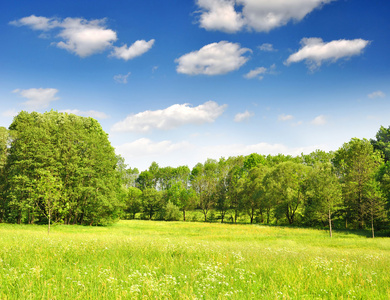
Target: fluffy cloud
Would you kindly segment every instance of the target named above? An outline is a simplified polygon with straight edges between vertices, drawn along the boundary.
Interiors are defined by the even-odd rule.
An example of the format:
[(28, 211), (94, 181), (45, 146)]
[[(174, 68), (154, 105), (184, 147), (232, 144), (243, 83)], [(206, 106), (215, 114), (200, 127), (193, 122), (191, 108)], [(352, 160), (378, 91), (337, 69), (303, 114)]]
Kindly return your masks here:
[(313, 125), (323, 125), (327, 123), (327, 120), (325, 116), (324, 115), (320, 115), (316, 117), (311, 121), (312, 126)]
[(295, 118), (291, 115), (287, 115), (283, 114), (278, 116), (278, 121), (288, 121), (293, 119)]
[(116, 32), (110, 29), (105, 28), (105, 19), (86, 21), (88, 20), (77, 18), (66, 18), (59, 26), (64, 29), (59, 33), (59, 37), (63, 38), (64, 41), (57, 43), (57, 47), (65, 49), (82, 57), (84, 57), (101, 52), (112, 46), (112, 42), (117, 40)]
[(127, 61), (143, 54), (150, 50), (156, 40), (153, 39), (149, 41), (148, 42), (144, 40), (138, 40), (130, 46), (128, 48), (126, 44), (121, 47), (114, 47), (114, 49), (112, 53), (111, 51), (111, 56), (123, 59)]
[(131, 72), (130, 72), (126, 74), (120, 74), (116, 75), (113, 77), (115, 81), (119, 83), (126, 84), (128, 82), (127, 79), (130, 76)]
[(201, 124), (214, 122), (224, 111), (227, 105), (219, 105), (215, 102), (209, 101), (196, 107), (192, 107), (187, 104), (176, 104), (162, 110), (140, 112), (140, 113), (134, 115), (130, 115), (124, 120), (114, 124), (111, 130), (114, 132), (148, 132), (154, 129), (165, 130), (173, 129), (186, 124)]
[(254, 115), (253, 113), (246, 110), (245, 112), (236, 114), (234, 120), (234, 122), (241, 122), (247, 120), (253, 116)]
[(241, 14), (235, 11), (235, 0), (198, 0), (197, 4), (201, 9), (201, 13), (199, 22), (201, 27), (210, 30), (218, 30), (231, 33), (239, 31), (245, 25), (244, 20)]
[(59, 19), (32, 15), (10, 22), (11, 25), (20, 26), (27, 26), (35, 30), (46, 31), (40, 36), (48, 37), (47, 31), (57, 29), (57, 36), (61, 41), (52, 43), (58, 47), (64, 49), (81, 57), (86, 57), (96, 53), (102, 52), (108, 49), (113, 48), (111, 55), (125, 60), (129, 60), (146, 52), (152, 47), (154, 40), (147, 42), (143, 40), (137, 41), (129, 47), (125, 45), (121, 47), (114, 47), (113, 44), (117, 39), (117, 33), (111, 29), (106, 28), (106, 19), (87, 20), (82, 18), (71, 18)]
[(300, 41), (302, 46), (300, 50), (293, 54), (289, 56), (289, 57), (284, 64), (288, 65), (292, 63), (296, 63), (301, 61), (305, 61), (309, 68), (309, 69), (313, 71), (321, 66), (324, 61), (335, 62), (342, 58), (348, 58), (356, 55), (360, 55), (365, 47), (370, 43), (367, 41), (362, 39), (346, 40), (342, 39), (340, 40), (336, 40), (326, 43), (320, 38), (304, 38)]
[(376, 91), (370, 94), (368, 94), (368, 97), (372, 99), (377, 98), (384, 98), (386, 96), (385, 93), (384, 93), (381, 91)]
[(17, 89), (13, 91), (13, 92), (18, 94), (24, 98), (28, 99), (29, 100), (22, 104), (26, 105), (29, 109), (37, 110), (45, 108), (47, 108), (50, 104), (52, 102), (59, 99), (56, 95), (58, 92), (58, 90), (53, 88), (45, 88), (47, 89), (41, 88), (33, 88), (24, 90)]
[(315, 9), (334, 0), (267, 0), (197, 0), (197, 4), (200, 9), (200, 15), (199, 22), (201, 27), (207, 30), (218, 30), (226, 32), (236, 32), (245, 28), (251, 30), (253, 29), (260, 32), (267, 32), (275, 28), (285, 25), (290, 21), (300, 21), (308, 14)]
[(188, 53), (175, 60), (178, 65), (176, 71), (180, 73), (191, 75), (197, 75), (201, 74), (210, 75), (215, 75), (224, 74), (238, 69), (247, 62), (248, 58), (242, 55), (247, 52), (251, 52), (251, 50), (247, 48), (241, 48), (239, 44), (227, 42), (228, 41), (220, 41), (222, 42), (209, 44), (203, 47), (199, 50)]
[(66, 110), (61, 110), (60, 112), (68, 113), (86, 117), (91, 117), (97, 119), (105, 119), (109, 118), (109, 116), (103, 112), (95, 111), (96, 110), (83, 111), (76, 109), (68, 109)]

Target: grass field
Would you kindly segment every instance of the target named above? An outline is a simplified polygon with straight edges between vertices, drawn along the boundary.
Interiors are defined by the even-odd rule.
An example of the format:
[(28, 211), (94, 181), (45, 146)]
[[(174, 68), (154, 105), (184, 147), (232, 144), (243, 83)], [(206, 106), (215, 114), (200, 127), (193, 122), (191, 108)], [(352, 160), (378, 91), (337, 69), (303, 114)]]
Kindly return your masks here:
[(390, 299), (390, 238), (369, 238), (349, 232), (336, 232), (331, 240), (326, 231), (252, 225), (235, 225), (206, 223), (138, 221), (122, 221), (114, 225), (106, 227), (54, 226), (49, 237), (46, 226), (0, 224), (0, 299)]

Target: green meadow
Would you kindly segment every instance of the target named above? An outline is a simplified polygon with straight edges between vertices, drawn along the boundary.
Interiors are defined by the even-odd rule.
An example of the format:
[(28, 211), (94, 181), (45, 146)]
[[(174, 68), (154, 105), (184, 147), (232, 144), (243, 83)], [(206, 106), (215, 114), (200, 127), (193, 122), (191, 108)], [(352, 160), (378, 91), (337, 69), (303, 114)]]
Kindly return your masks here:
[(357, 232), (334, 232), (334, 238), (329, 238), (327, 231), (322, 230), (267, 226), (185, 222), (136, 221), (123, 221), (107, 227), (90, 227), (59, 225), (52, 227), (51, 234), (47, 235), (47, 226), (0, 224), (0, 299), (390, 299), (390, 238), (370, 238)]

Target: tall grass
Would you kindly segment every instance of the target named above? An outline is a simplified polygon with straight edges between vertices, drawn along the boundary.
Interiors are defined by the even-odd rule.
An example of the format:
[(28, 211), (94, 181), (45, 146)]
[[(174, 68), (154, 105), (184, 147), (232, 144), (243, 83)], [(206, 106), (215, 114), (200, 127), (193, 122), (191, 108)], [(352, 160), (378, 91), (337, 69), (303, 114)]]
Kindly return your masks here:
[(54, 226), (49, 237), (45, 226), (0, 224), (0, 299), (390, 299), (390, 238), (371, 239), (348, 232), (336, 232), (331, 240), (326, 231), (252, 225), (239, 225), (204, 223), (132, 221), (122, 221), (114, 225), (107, 227)]

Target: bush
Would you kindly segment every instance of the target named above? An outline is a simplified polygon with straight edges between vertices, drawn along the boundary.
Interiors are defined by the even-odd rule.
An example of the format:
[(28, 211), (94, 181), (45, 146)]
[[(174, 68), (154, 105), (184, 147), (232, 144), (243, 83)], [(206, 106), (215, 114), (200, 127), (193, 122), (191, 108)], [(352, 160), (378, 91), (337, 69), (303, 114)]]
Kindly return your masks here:
[(178, 221), (181, 219), (182, 215), (182, 214), (179, 209), (179, 207), (178, 207), (169, 201), (166, 205), (164, 209), (164, 220), (169, 221)]

